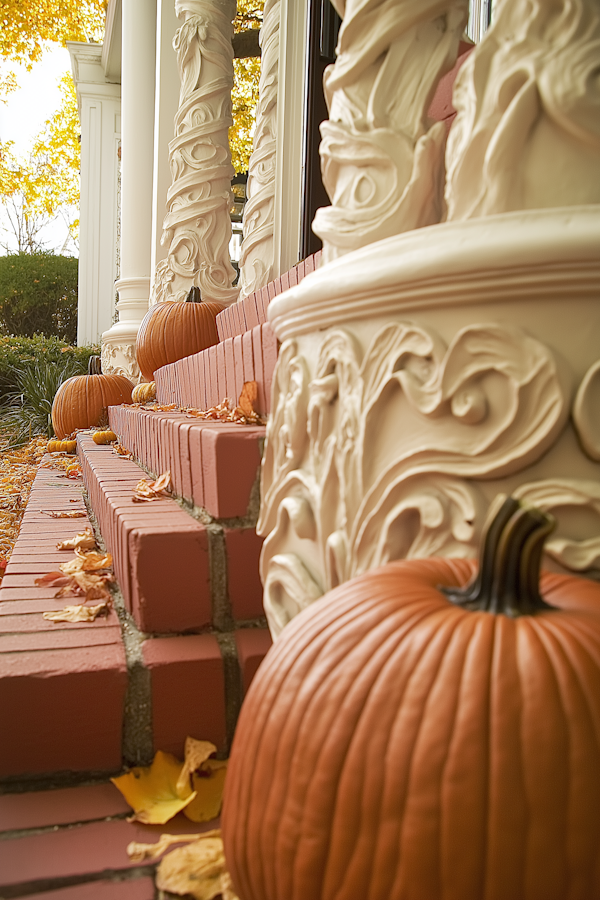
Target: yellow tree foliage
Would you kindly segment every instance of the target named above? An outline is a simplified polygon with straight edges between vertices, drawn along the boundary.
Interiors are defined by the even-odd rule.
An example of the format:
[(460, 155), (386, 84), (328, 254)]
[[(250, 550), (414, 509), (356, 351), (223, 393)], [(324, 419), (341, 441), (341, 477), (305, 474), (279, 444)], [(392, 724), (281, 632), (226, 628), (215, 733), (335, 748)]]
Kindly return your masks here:
[[(239, 173), (247, 171), (252, 148), (252, 138), (258, 94), (260, 74), (260, 57), (234, 59), (234, 84), (232, 95), (233, 124), (229, 131), (229, 138), (234, 168)], [(237, 15), (234, 21), (234, 31), (238, 33), (245, 30), (260, 28), (262, 23), (264, 0), (237, 0)]]
[(64, 47), (67, 40), (100, 40), (103, 33), (106, 3), (101, 0), (2, 0), (0, 11), (0, 54), (4, 59), (25, 64), (30, 68), (32, 63), (41, 57), (45, 42), (61, 43)]

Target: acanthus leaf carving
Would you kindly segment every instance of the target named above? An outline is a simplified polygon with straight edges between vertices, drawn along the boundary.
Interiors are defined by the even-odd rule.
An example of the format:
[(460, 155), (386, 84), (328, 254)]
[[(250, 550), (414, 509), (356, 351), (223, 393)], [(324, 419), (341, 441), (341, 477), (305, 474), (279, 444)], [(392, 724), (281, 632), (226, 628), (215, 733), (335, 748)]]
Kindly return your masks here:
[(493, 24), (460, 71), (455, 84), (453, 102), (458, 114), (451, 128), (446, 155), (447, 174), (446, 197), (449, 220), (466, 219), (517, 210), (580, 205), (600, 202), (600, 86), (597, 76), (600, 35), (600, 13), (597, 0), (516, 0), (499, 4)]
[[(558, 520), (557, 533), (552, 535), (545, 544), (545, 552), (566, 569), (600, 578), (600, 483), (581, 479), (548, 479), (524, 484), (514, 491), (514, 496), (557, 516)], [(597, 533), (595, 537), (583, 540), (573, 535), (569, 513), (574, 508), (583, 509), (597, 518)], [(566, 512), (566, 516), (562, 522), (561, 511)]]
[[(394, 559), (436, 555), (466, 556), (474, 554), (485, 503), (474, 480), (512, 474), (541, 456), (563, 429), (568, 415), (570, 392), (549, 348), (518, 329), (498, 322), (469, 326), (458, 332), (448, 348), (436, 333), (413, 323), (385, 325), (374, 337), (362, 360), (356, 340), (342, 328), (329, 331), (321, 342), (311, 382), (294, 340), (284, 344), (276, 372), (274, 414), (269, 424), (263, 472), (263, 500), (259, 530), (268, 536), (263, 549), (262, 574), (267, 583), (271, 558), (293, 552), (296, 568), (305, 561), (311, 580), (325, 591), (354, 575)], [(304, 509), (302, 521), (314, 523), (312, 539), (297, 529), (300, 518), (287, 503), (291, 496)]]
[(600, 359), (587, 370), (575, 397), (572, 413), (573, 424), (583, 449), (589, 458), (600, 463)]

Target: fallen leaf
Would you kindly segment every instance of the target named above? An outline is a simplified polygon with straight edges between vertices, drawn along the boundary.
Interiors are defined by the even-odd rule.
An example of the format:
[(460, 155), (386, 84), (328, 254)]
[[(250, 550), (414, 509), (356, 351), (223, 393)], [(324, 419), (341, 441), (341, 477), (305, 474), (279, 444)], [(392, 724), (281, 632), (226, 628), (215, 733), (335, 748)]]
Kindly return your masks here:
[[(157, 842), (153, 844), (148, 844), (132, 842), (127, 846), (126, 851), (131, 861), (138, 863), (148, 860), (156, 859), (164, 853), (172, 845), (178, 843), (187, 843), (199, 841), (198, 833), (190, 835), (183, 835), (162, 834)], [(220, 837), (221, 831), (218, 829), (202, 833), (202, 838), (213, 837)]]
[(133, 459), (133, 456), (131, 452), (122, 446), (118, 443), (112, 445), (112, 449), (115, 454), (126, 459)]
[(112, 565), (112, 555), (109, 553), (103, 553), (95, 550), (85, 551), (80, 548), (75, 548), (76, 556), (67, 562), (59, 565), (59, 569), (66, 574), (72, 575), (78, 572), (94, 572), (105, 569), (110, 569)]
[(86, 601), (98, 599), (101, 599), (107, 602), (111, 600), (111, 594), (106, 584), (115, 580), (112, 575), (97, 575), (79, 571), (69, 576), (70, 580), (68, 584), (64, 586), (56, 593), (55, 598), (59, 598), (70, 594), (79, 595), (85, 594)]
[(34, 580), (34, 584), (41, 587), (60, 586), (70, 583), (70, 576), (66, 575), (62, 572), (58, 571), (54, 571), (38, 577)]
[(63, 541), (57, 542), (57, 549), (60, 550), (76, 549), (78, 548), (84, 550), (95, 549), (96, 545), (96, 542), (91, 528), (86, 528), (84, 532), (79, 532), (74, 538)]
[(209, 759), (205, 762), (200, 770), (192, 776), (192, 788), (195, 794), (195, 798), (183, 811), (185, 816), (193, 822), (204, 822), (211, 821), (219, 815), (221, 808), (227, 768), (227, 761)]
[(189, 895), (197, 900), (212, 900), (222, 893), (222, 877), (225, 872), (225, 861), (222, 838), (218, 837), (206, 837), (201, 836), (198, 840), (173, 851), (163, 858), (156, 871), (156, 885), (158, 889), (181, 895)]
[(239, 397), (238, 406), (246, 416), (250, 417), (256, 414), (254, 407), (258, 398), (258, 385), (256, 381), (249, 381), (244, 383)]
[[(87, 514), (84, 510), (70, 510), (66, 511), (48, 510), (41, 509), (40, 512), (53, 518), (74, 518), (85, 517)], [(76, 502), (75, 500), (70, 502)]]
[(145, 479), (140, 480), (134, 489), (134, 495), (132, 499), (137, 502), (144, 501), (152, 501), (166, 495), (166, 491), (170, 488), (171, 480), (171, 471), (167, 471), (154, 481), (149, 481)]
[(134, 814), (129, 821), (136, 821), (146, 824), (164, 824), (193, 801), (195, 795), (190, 788), (183, 798), (178, 794), (177, 784), (183, 765), (171, 754), (158, 750), (150, 767), (135, 767), (125, 774), (111, 780), (134, 810)]
[(185, 761), (177, 783), (177, 789), (180, 796), (184, 796), (192, 789), (196, 795), (195, 800), (185, 808), (184, 815), (192, 821), (197, 822), (211, 821), (219, 815), (221, 806), (226, 772), (227, 762), (210, 759), (217, 749), (215, 745), (210, 742), (197, 740), (187, 736), (185, 744)]
[(67, 606), (62, 610), (58, 612), (45, 612), (42, 614), (44, 619), (54, 622), (93, 622), (98, 616), (107, 614), (109, 610), (108, 603), (102, 603), (95, 606), (88, 607), (81, 605)]
[(184, 796), (188, 789), (191, 789), (191, 778), (196, 771), (200, 770), (204, 763), (217, 751), (217, 747), (212, 743), (208, 741), (197, 740), (187, 735), (184, 748), (184, 763), (177, 784), (177, 789), (181, 796)]

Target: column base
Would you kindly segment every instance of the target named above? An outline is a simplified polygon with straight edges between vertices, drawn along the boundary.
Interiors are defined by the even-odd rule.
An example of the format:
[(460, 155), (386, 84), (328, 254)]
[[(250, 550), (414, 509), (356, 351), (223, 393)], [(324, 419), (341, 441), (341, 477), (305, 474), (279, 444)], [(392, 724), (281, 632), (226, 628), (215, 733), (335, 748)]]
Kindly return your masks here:
[(141, 323), (148, 310), (148, 302), (150, 287), (150, 277), (122, 278), (114, 284), (119, 294), (118, 308), (119, 321), (102, 335), (102, 366), (104, 374), (121, 374), (135, 382), (140, 379), (140, 372), (135, 356), (135, 349), (137, 334)]

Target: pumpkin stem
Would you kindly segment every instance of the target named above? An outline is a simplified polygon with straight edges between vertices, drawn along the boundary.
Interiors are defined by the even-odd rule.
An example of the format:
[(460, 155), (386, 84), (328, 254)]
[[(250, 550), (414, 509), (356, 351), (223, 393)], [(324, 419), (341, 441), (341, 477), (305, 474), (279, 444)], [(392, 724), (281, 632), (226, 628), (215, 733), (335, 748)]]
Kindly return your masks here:
[(185, 302), (198, 303), (202, 302), (201, 292), (199, 286), (192, 286), (189, 291), (187, 296)]
[(101, 361), (100, 356), (90, 356), (88, 364), (88, 375), (98, 375), (102, 374)]
[(463, 588), (449, 587), (440, 588), (450, 601), (467, 609), (506, 615), (513, 618), (523, 615), (531, 615), (540, 610), (554, 608), (544, 601), (539, 592), (539, 577), (544, 541), (557, 524), (552, 516), (511, 497), (499, 495), (492, 505), (483, 531), (478, 572), (470, 584)]

